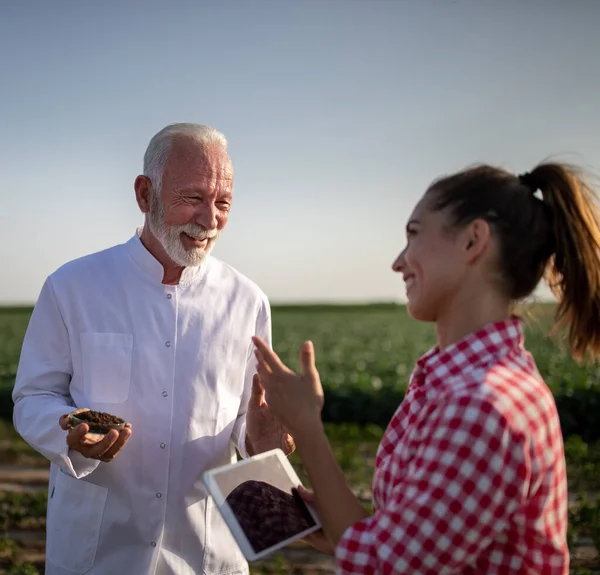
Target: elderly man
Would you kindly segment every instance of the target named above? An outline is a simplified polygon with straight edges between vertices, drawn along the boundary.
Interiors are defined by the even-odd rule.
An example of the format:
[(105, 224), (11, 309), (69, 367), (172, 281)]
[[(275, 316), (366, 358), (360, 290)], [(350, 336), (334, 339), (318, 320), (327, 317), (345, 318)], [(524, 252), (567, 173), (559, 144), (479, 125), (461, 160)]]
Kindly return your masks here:
[[(15, 428), (32, 446), (51, 461), (47, 523), (47, 575), (81, 574), (106, 575), (245, 573), (249, 568), (202, 484), (201, 473), (208, 468), (236, 460), (235, 445), (243, 457), (280, 446), (289, 454), (294, 441), (269, 414), (260, 383), (254, 377), (251, 336), (271, 338), (270, 307), (266, 296), (253, 282), (209, 254), (226, 224), (232, 203), (233, 172), (224, 136), (210, 127), (192, 124), (171, 124), (153, 137), (144, 156), (144, 173), (135, 179), (135, 197), (146, 221), (128, 242), (65, 264), (46, 279), (25, 336), (13, 397)], [(70, 429), (66, 415), (79, 407), (111, 413), (129, 422), (123, 431), (110, 430), (99, 443), (91, 441), (86, 423)]]

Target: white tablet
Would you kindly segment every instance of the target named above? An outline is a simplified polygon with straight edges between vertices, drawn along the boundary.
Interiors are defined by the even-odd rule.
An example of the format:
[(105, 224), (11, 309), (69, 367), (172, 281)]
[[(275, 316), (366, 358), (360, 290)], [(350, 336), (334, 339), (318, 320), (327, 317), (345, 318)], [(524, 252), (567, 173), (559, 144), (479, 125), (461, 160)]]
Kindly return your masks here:
[(275, 449), (234, 463), (207, 471), (203, 475), (203, 481), (246, 559), (251, 562), (262, 558), (294, 541), (320, 529), (321, 525), (315, 511), (302, 500), (296, 490), (301, 481), (281, 449)]

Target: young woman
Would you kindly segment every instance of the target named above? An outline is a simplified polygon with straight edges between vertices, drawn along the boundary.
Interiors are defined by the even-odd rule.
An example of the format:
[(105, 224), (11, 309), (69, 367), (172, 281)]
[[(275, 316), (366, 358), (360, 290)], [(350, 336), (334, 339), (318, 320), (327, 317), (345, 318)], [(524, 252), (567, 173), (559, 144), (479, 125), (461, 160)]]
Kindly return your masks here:
[(464, 574), (469, 573), (568, 573), (567, 522), (567, 487), (561, 429), (553, 397), (524, 346), (522, 319), (513, 314), (513, 304), (529, 295), (544, 276), (558, 298), (556, 326), (567, 328), (569, 346), (575, 358), (596, 357), (600, 351), (600, 234), (594, 194), (570, 166), (544, 163), (520, 177), (489, 166), (472, 168), (434, 182), (417, 205), (406, 226), (407, 245), (392, 266), (405, 279), (409, 314), (420, 321), (436, 322), (437, 345), (417, 361), (405, 397), (386, 430), (378, 450), (373, 485), (374, 513), (369, 515), (350, 490), (328, 444), (321, 421), (323, 393), (311, 343), (307, 341), (300, 350), (302, 373), (293, 373), (261, 340), (255, 339), (258, 372), (271, 409), (291, 433), (314, 490), (303, 497), (315, 504), (323, 524), (323, 537), (313, 545), (324, 550), (329, 542), (340, 573)]

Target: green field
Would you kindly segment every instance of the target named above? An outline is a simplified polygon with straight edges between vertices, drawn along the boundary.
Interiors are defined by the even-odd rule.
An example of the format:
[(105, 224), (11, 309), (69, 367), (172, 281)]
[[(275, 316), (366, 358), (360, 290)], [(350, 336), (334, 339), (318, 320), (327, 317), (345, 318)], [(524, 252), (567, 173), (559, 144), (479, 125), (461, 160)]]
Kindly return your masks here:
[[(298, 348), (305, 339), (312, 339), (316, 349), (317, 364), (326, 391), (332, 398), (345, 397), (357, 392), (363, 395), (376, 396), (387, 392), (402, 393), (405, 389), (413, 366), (418, 357), (436, 343), (432, 325), (418, 322), (409, 317), (404, 306), (391, 304), (367, 306), (321, 306), (273, 307), (273, 337), (275, 349), (288, 365), (298, 368)], [(596, 390), (600, 372), (599, 366), (579, 366), (572, 360), (557, 340), (549, 337), (553, 307), (548, 305), (539, 305), (527, 312), (526, 344), (535, 357), (539, 370), (554, 393), (571, 396), (579, 390)], [(0, 308), (0, 387), (11, 387), (15, 377), (21, 345), (31, 310), (27, 308)]]
[[(348, 306), (273, 307), (273, 331), (274, 347), (288, 365), (298, 368), (297, 349), (306, 338), (315, 343), (317, 363), (326, 392), (325, 418), (328, 422), (327, 431), (339, 460), (357, 494), (369, 505), (371, 477), (375, 452), (383, 427), (401, 400), (415, 360), (435, 343), (433, 326), (418, 323), (411, 319), (402, 305)], [(565, 435), (571, 504), (569, 541), (573, 551), (573, 573), (600, 572), (600, 503), (597, 498), (600, 487), (600, 441), (600, 427), (596, 424), (600, 406), (597, 381), (600, 374), (597, 366), (580, 366), (573, 362), (559, 344), (548, 336), (553, 307), (541, 305), (527, 311), (527, 346), (534, 356), (541, 372), (556, 398)], [(12, 465), (39, 467), (46, 465), (12, 431), (9, 418), (12, 407), (9, 394), (14, 381), (21, 344), (31, 309), (0, 309), (0, 418), (4, 416), (4, 425), (0, 420), (0, 468)], [(33, 559), (28, 544), (19, 534), (33, 530), (44, 531), (45, 491), (21, 493), (2, 490), (0, 477), (0, 572), (27, 573), (25, 566), (15, 567), (20, 561), (42, 566), (41, 558)], [(253, 568), (255, 572), (327, 572), (327, 560), (299, 546)], [(303, 470), (294, 454), (291, 459), (303, 478)]]

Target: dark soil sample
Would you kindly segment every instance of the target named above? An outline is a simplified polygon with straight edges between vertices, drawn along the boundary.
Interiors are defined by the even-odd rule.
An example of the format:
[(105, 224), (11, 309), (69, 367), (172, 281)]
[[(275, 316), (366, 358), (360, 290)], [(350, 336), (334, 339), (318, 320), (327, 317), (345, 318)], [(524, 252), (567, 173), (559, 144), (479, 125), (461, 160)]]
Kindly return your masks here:
[(83, 411), (72, 416), (78, 420), (88, 424), (90, 433), (105, 434), (116, 427), (120, 427), (127, 422), (123, 419), (104, 412), (89, 410), (91, 411)]
[(241, 526), (252, 547), (257, 553), (281, 542), (302, 532), (316, 524), (302, 499), (294, 489), (291, 494), (281, 490), (274, 486), (262, 481), (248, 480), (236, 487), (228, 496), (226, 500)]

